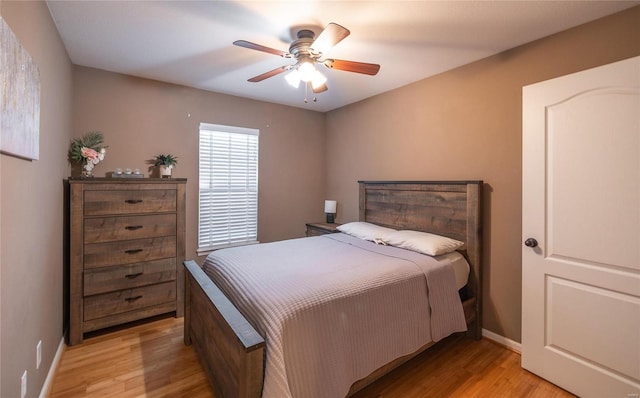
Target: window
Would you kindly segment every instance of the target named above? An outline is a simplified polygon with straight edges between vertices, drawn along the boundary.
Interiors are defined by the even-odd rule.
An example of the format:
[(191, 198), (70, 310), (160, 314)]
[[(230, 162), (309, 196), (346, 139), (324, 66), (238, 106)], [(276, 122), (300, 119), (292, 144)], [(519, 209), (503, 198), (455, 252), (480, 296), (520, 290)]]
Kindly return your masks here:
[(198, 238), (198, 254), (201, 255), (218, 248), (257, 243), (258, 173), (259, 130), (246, 128), (201, 123), (199, 139), (199, 215)]

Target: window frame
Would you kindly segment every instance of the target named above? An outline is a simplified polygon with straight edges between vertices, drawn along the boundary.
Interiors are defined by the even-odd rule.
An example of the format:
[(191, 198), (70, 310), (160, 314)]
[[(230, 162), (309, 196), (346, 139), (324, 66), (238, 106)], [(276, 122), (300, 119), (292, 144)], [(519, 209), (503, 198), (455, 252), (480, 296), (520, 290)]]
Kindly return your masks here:
[[(258, 198), (259, 190), (258, 186), (259, 164), (259, 129), (206, 123), (202, 122), (199, 128), (198, 153), (198, 212), (197, 255), (202, 256), (218, 249), (259, 243), (258, 238)], [(227, 205), (226, 211), (227, 217), (236, 217), (236, 222), (227, 225), (226, 232), (218, 235), (219, 237), (227, 234), (224, 242), (211, 238), (216, 234), (211, 232), (213, 221), (203, 222), (204, 212), (210, 215), (215, 211), (213, 202), (215, 193), (209, 192), (211, 196), (203, 199), (203, 191), (211, 191), (216, 189), (212, 187), (213, 178), (212, 173), (208, 174), (208, 188), (204, 188), (203, 173), (203, 168), (213, 169), (215, 162), (213, 162), (213, 137), (209, 137), (207, 141), (210, 149), (207, 153), (209, 160), (203, 165), (203, 132), (221, 133), (228, 136), (227, 143), (232, 146), (231, 140), (233, 136), (255, 137), (255, 142), (247, 141), (247, 155), (243, 167), (252, 166), (251, 170), (243, 176), (237, 172), (238, 168), (228, 168), (231, 162), (242, 162), (242, 156), (233, 158), (229, 157), (226, 162), (217, 163), (219, 167), (227, 167), (226, 174), (227, 190), (218, 190), (218, 194), (222, 197), (226, 195)], [(242, 225), (237, 219), (242, 212), (237, 210), (242, 207), (234, 207), (228, 203), (235, 201), (238, 197), (247, 201), (253, 205), (246, 208), (254, 219)], [(231, 231), (230, 225), (242, 228), (250, 233), (243, 238)], [(245, 182), (245, 191), (238, 190), (238, 181)], [(231, 186), (231, 182), (236, 182), (235, 190)], [(203, 202), (207, 202), (207, 208), (205, 211)], [(203, 229), (208, 229), (210, 232), (204, 233)], [(208, 235), (211, 239), (202, 239)], [(224, 200), (219, 202), (224, 206)], [(218, 223), (225, 222), (219, 219)], [(237, 146), (232, 149), (241, 148)], [(237, 178), (232, 181), (233, 177)]]

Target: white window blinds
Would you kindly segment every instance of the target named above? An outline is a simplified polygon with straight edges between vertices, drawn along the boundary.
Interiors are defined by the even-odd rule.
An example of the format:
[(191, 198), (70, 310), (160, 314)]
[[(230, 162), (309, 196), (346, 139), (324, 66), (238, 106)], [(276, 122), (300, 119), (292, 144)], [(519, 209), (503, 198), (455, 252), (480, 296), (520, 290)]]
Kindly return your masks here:
[(215, 249), (246, 244), (257, 243), (258, 177), (258, 164), (259, 130), (229, 126), (201, 123), (199, 145), (199, 208), (198, 253), (202, 254)]

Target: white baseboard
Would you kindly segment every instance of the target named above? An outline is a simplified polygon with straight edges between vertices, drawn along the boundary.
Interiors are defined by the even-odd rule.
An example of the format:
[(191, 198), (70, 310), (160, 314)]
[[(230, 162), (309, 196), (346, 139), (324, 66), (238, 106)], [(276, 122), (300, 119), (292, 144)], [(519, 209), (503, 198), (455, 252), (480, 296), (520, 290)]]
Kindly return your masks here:
[(482, 336), (487, 338), (507, 347), (508, 348), (519, 353), (522, 353), (521, 344), (517, 342), (495, 333), (485, 329), (482, 329)]
[(55, 355), (40, 393), (39, 398), (44, 398), (48, 396), (50, 388), (58, 366), (60, 361), (65, 347), (64, 336), (62, 337)]

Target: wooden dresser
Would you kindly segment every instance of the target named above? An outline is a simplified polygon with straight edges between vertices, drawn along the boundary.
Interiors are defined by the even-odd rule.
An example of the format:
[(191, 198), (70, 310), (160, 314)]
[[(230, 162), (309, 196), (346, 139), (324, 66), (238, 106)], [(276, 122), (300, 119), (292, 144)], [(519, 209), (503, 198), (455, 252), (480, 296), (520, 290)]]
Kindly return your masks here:
[(69, 178), (70, 223), (69, 316), (69, 345), (82, 343), (84, 333), (165, 313), (172, 313), (182, 317), (184, 308), (184, 276), (182, 264), (185, 257), (185, 197), (186, 179), (123, 179), (101, 178), (81, 179)]

